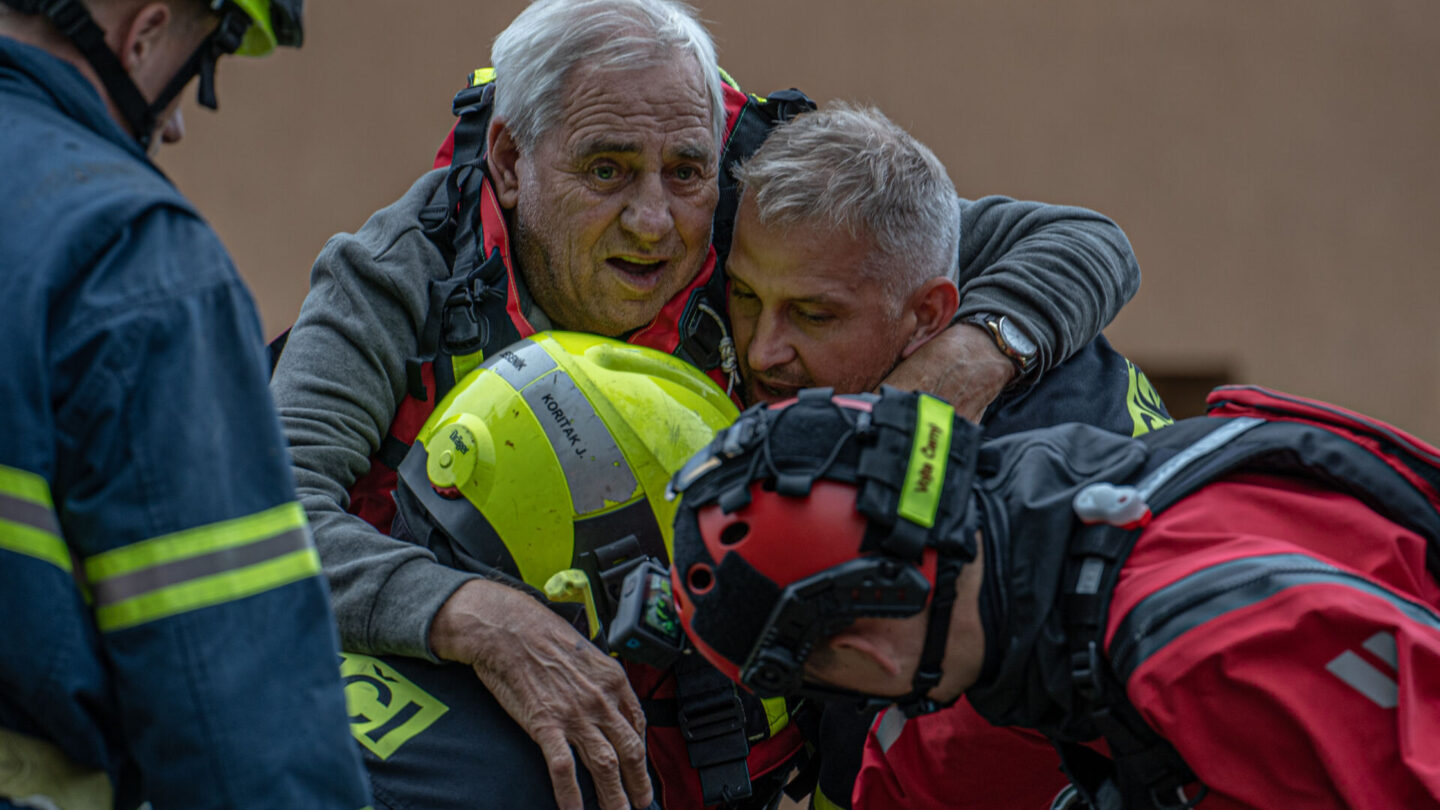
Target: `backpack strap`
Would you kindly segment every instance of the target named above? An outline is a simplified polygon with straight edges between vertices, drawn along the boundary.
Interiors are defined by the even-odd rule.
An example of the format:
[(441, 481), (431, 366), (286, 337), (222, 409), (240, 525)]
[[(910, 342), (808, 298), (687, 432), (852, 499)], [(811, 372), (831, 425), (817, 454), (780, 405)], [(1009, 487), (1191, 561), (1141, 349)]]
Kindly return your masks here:
[(675, 665), (678, 724), (692, 765), (698, 773), (704, 805), (733, 802), (750, 797), (753, 790), (748, 767), (749, 743), (746, 732), (746, 713), (735, 684), (696, 654), (682, 656)]
[(1076, 704), (1085, 713), (1093, 731), (1104, 737), (1112, 753), (1109, 760), (1072, 741), (1056, 741), (1067, 775), (1092, 808), (1118, 807), (1175, 810), (1192, 807), (1208, 793), (1204, 786), (1191, 798), (1183, 791), (1197, 779), (1175, 749), (1146, 723), (1127, 696), (1102, 650), (1111, 597), (1121, 569), (1142, 531), (1155, 513), (1212, 479), (1185, 475), (1207, 459), (1235, 454), (1222, 452), (1238, 438), (1265, 423), (1262, 419), (1242, 417), (1217, 423), (1198, 419), (1157, 434), (1174, 452), (1132, 485), (1092, 484), (1076, 494), (1073, 507), (1085, 526), (1068, 547), (1062, 607)]
[(450, 167), (444, 182), (444, 210), (426, 227), (425, 234), (451, 258), (455, 274), (466, 274), (487, 258), (483, 250), (483, 232), (480, 226), (479, 210), (486, 157), (487, 131), (493, 112), (495, 86), (493, 69), (485, 68), (472, 72), (467, 78), (467, 87), (458, 92), (452, 102), (452, 112), (458, 119), (453, 132), (453, 149)]
[[(722, 270), (728, 257), (740, 195), (733, 169), (755, 153), (774, 127), (799, 115), (816, 109), (816, 104), (803, 92), (794, 88), (775, 92), (765, 97), (743, 93), (730, 81), (727, 85), (727, 109), (732, 120), (723, 148), (719, 173), (720, 195), (713, 224), (712, 239), (717, 255), (717, 270)], [(720, 292), (725, 292), (722, 278)]]
[(730, 77), (722, 72), (729, 125), (722, 151), (719, 173), (720, 192), (712, 227), (712, 241), (716, 254), (715, 270), (706, 284), (692, 292), (680, 320), (678, 355), (703, 371), (722, 367), (733, 380), (738, 374), (738, 362), (726, 319), (727, 279), (724, 270), (730, 248), (739, 200), (739, 188), (732, 169), (754, 154), (774, 127), (816, 107), (815, 103), (802, 92), (793, 88), (762, 97), (743, 93)]

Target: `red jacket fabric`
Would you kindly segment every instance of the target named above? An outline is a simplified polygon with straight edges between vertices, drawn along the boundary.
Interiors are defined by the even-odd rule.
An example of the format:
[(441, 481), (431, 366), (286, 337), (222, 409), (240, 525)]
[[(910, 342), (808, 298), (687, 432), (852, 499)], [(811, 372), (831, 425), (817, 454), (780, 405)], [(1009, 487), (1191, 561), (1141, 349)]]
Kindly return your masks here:
[[(1222, 603), (1191, 605), (1186, 610), (1205, 619), (1147, 655), (1127, 680), (1127, 694), (1149, 724), (1171, 742), (1209, 791), (1201, 810), (1248, 808), (1440, 808), (1440, 587), (1425, 568), (1425, 540), (1341, 494), (1310, 483), (1270, 476), (1240, 475), (1212, 484), (1157, 516), (1140, 537), (1117, 582), (1109, 616), (1107, 648), (1121, 622), (1148, 597), (1226, 563), (1292, 555), (1334, 566), (1346, 574), (1241, 597), (1227, 591)], [(1064, 780), (1056, 775), (1058, 757), (1037, 734), (989, 726), (962, 702), (947, 711), (911, 720), (886, 737), (884, 715), (871, 733), (853, 800), (855, 808), (1044, 808)]]

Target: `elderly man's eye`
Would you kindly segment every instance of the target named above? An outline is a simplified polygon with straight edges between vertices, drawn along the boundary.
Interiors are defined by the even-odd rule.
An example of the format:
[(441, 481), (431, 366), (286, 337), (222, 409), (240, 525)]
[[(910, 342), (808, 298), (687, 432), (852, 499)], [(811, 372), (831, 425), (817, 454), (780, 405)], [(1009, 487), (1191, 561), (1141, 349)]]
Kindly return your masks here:
[(591, 174), (595, 179), (603, 181), (610, 181), (616, 179), (619, 175), (618, 169), (612, 165), (599, 165), (591, 168)]
[(683, 166), (676, 169), (674, 173), (676, 179), (683, 181), (688, 181), (700, 178), (700, 172), (696, 167), (690, 166)]

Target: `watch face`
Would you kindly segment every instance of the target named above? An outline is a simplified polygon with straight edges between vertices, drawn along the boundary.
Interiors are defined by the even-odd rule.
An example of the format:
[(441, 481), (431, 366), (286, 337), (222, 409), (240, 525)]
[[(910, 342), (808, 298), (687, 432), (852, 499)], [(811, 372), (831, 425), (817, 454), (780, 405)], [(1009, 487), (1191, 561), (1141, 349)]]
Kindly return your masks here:
[(997, 326), (1001, 337), (1015, 354), (1027, 360), (1032, 359), (1036, 353), (1037, 348), (1033, 341), (1018, 327), (1013, 324), (1009, 318), (1001, 318)]

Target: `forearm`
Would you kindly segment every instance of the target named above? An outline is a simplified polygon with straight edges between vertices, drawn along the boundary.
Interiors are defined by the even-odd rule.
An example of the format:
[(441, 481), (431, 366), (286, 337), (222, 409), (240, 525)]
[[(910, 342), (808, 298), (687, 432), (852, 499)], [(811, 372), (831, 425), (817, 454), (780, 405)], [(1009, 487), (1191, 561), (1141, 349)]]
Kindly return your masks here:
[(1040, 373), (1063, 361), (1101, 332), (1139, 288), (1140, 272), (1131, 247), (1122, 230), (1108, 218), (1087, 209), (988, 197), (975, 201), (962, 201), (962, 234), (958, 282), (961, 288), (960, 319), (985, 311), (1007, 315), (1023, 326), (1038, 348), (1037, 369)]
[(1000, 352), (987, 332), (973, 325), (955, 324), (920, 347), (893, 370), (883, 383), (907, 390), (925, 391), (945, 400), (955, 407), (958, 414), (978, 423), (988, 407), (1016, 377), (1016, 370), (1010, 359)]

